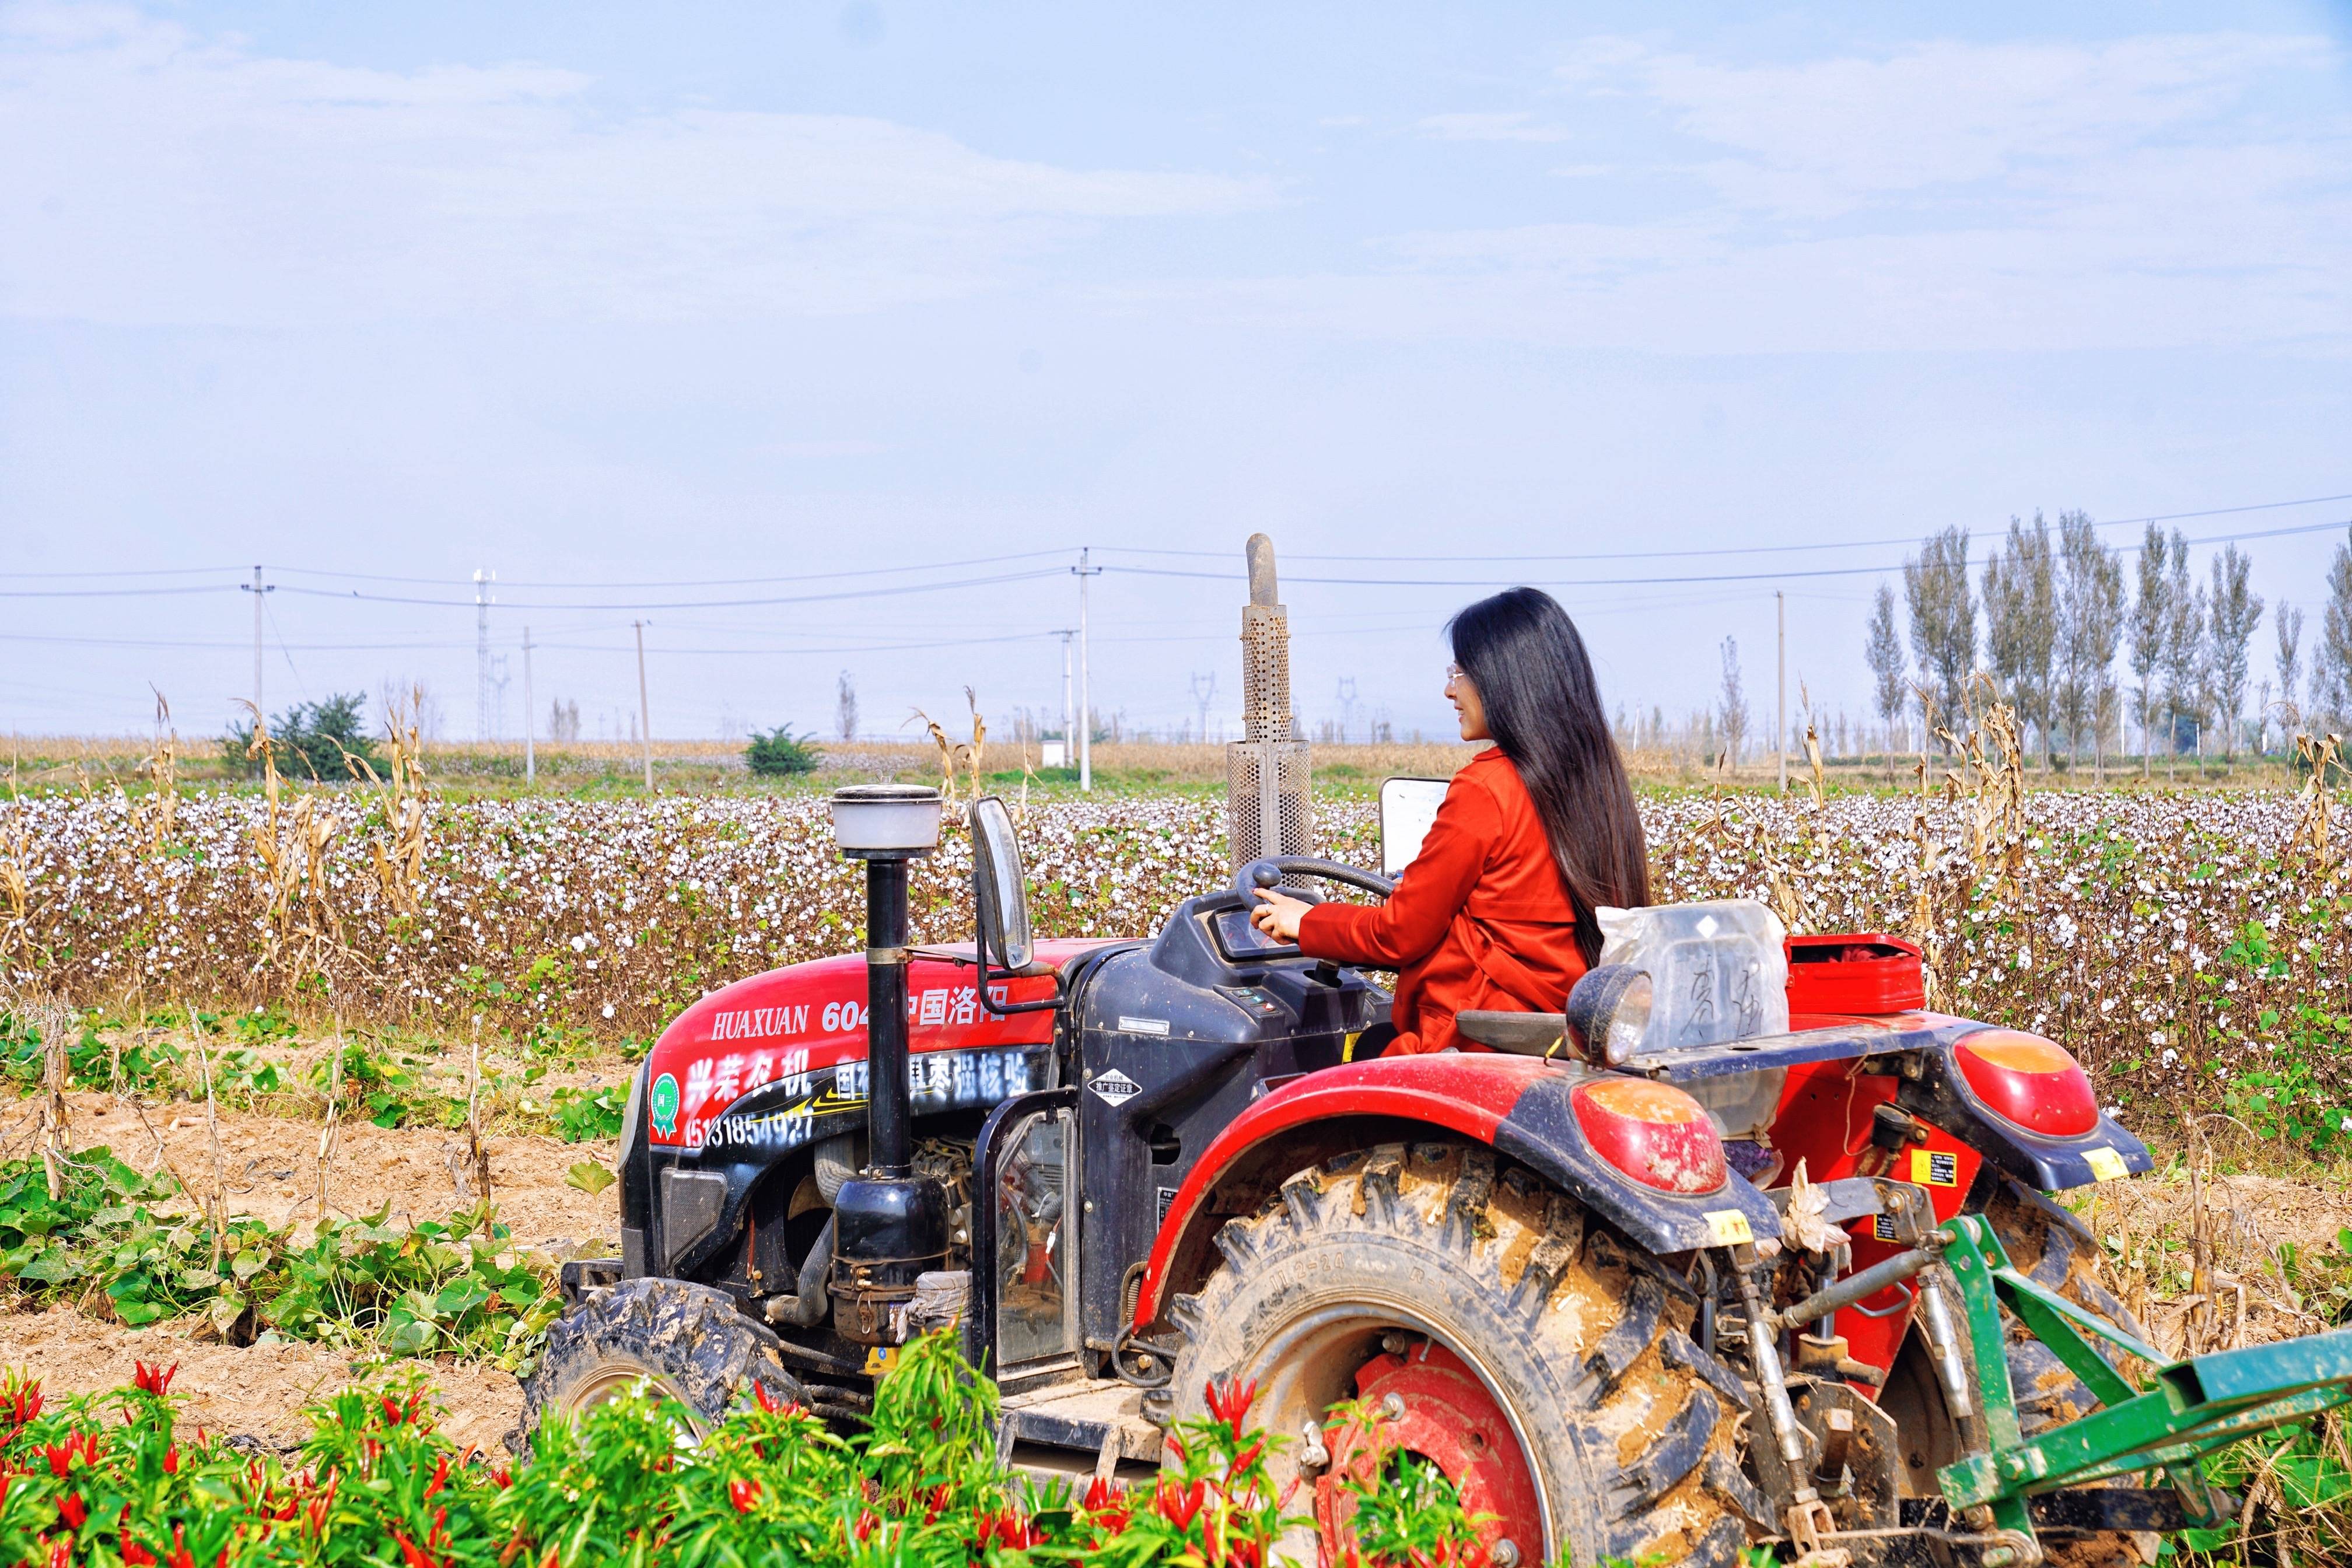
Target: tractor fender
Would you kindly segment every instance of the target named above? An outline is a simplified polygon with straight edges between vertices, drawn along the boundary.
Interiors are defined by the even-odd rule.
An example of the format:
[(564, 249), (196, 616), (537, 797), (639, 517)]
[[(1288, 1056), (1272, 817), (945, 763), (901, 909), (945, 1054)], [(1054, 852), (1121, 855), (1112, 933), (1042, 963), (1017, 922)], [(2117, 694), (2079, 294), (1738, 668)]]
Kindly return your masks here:
[(1916, 1055), (1916, 1069), (1904, 1075), (1895, 1101), (1902, 1108), (1976, 1150), (1989, 1163), (2035, 1190), (2046, 1193), (2074, 1189), (2116, 1177), (2151, 1171), (2155, 1163), (2150, 1149), (2102, 1110), (2091, 1130), (2074, 1137), (2038, 1134), (1999, 1115), (1972, 1089), (1953, 1058), (1956, 1047), (1980, 1026), (1954, 1033)]
[(1375, 1059), (1315, 1072), (1265, 1095), (1220, 1133), (1196, 1162), (1171, 1199), (1140, 1279), (1132, 1320), (1139, 1328), (1157, 1321), (1170, 1295), (1191, 1288), (1204, 1270), (1211, 1236), (1229, 1219), (1252, 1212), (1273, 1186), (1312, 1160), (1412, 1135), (1416, 1128), (1482, 1142), (1539, 1173), (1651, 1254), (1670, 1254), (1725, 1244), (1744, 1230), (1759, 1241), (1780, 1235), (1778, 1210), (1763, 1194), (1734, 1171), (1722, 1187), (1706, 1194), (1671, 1194), (1638, 1183), (1604, 1161), (1585, 1138), (1570, 1101), (1576, 1085), (1602, 1075), (1581, 1066), (1499, 1054), (1453, 1052)]

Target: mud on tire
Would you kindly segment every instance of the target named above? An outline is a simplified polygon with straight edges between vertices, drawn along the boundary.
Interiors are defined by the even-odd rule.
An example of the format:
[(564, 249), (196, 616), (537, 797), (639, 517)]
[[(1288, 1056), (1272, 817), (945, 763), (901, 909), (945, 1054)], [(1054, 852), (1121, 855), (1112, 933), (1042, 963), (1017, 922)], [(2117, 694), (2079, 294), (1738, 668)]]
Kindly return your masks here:
[(643, 1384), (685, 1405), (699, 1436), (722, 1422), (730, 1405), (757, 1384), (776, 1399), (801, 1399), (801, 1385), (781, 1361), (776, 1335), (741, 1314), (724, 1292), (674, 1280), (641, 1277), (599, 1289), (552, 1326), (540, 1366), (524, 1385), (523, 1433), (530, 1434), (549, 1416), (572, 1420), (587, 1408)]
[(1209, 1380), (1256, 1379), (1261, 1390), (1253, 1418), (1293, 1440), (1279, 1463), (1295, 1464), (1300, 1426), (1353, 1391), (1348, 1381), (1387, 1328), (1434, 1338), (1473, 1366), (1510, 1417), (1547, 1519), (1549, 1541), (1516, 1541), (1522, 1563), (1568, 1557), (1581, 1568), (1615, 1557), (1728, 1568), (1752, 1534), (1769, 1531), (1766, 1503), (1741, 1469), (1738, 1449), (1748, 1397), (1740, 1383), (1686, 1335), (1695, 1308), (1633, 1263), (1633, 1248), (1569, 1198), (1483, 1147), (1429, 1142), (1385, 1145), (1293, 1175), (1257, 1217), (1228, 1222), (1215, 1238), (1224, 1259), (1196, 1296), (1175, 1297), (1168, 1313), (1184, 1335), (1171, 1389), (1175, 1418), (1201, 1415)]

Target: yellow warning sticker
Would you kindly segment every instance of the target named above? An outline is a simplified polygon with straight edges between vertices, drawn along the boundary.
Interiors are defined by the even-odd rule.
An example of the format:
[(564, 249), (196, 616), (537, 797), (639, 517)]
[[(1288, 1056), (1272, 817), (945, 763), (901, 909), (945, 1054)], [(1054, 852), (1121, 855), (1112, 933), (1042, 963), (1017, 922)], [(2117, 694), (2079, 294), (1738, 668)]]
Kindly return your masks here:
[(2087, 1151), (2086, 1159), (2095, 1180), (2102, 1183), (2125, 1178), (2128, 1173), (2125, 1159), (2113, 1148), (2100, 1147)]
[(1738, 1209), (1708, 1211), (1705, 1215), (1708, 1227), (1709, 1246), (1727, 1247), (1750, 1243), (1754, 1240), (1751, 1226), (1746, 1215)]
[(1914, 1149), (1911, 1152), (1911, 1182), (1916, 1184), (1950, 1187), (1958, 1185), (1958, 1152)]
[(877, 1346), (870, 1349), (863, 1369), (866, 1374), (877, 1376), (890, 1371), (896, 1366), (899, 1354), (899, 1348)]

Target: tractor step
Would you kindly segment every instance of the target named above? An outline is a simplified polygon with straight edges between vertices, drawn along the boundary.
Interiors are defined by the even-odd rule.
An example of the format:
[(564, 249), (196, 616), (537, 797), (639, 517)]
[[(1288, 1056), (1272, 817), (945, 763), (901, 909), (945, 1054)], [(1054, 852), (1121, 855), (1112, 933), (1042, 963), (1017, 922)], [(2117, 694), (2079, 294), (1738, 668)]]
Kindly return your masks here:
[(1054, 1384), (1003, 1399), (998, 1432), (999, 1461), (1044, 1480), (1062, 1479), (1080, 1491), (1096, 1477), (1119, 1483), (1147, 1481), (1158, 1473), (1162, 1431), (1142, 1415), (1142, 1390), (1113, 1379)]

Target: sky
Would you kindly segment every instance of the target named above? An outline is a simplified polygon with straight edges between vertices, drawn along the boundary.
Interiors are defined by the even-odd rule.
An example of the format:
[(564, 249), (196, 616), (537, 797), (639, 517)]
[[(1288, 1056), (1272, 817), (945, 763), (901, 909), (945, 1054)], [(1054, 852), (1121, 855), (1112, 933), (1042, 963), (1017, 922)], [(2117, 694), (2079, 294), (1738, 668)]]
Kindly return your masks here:
[[(2191, 540), (2245, 538), (2259, 593), (2316, 611), (2352, 505), (2352, 10), (2342, 5), (1819, 7), (1319, 5), (425, 4), (0, 7), (0, 731), (142, 731), (164, 695), (184, 734), (214, 733), (253, 692), (254, 564), (264, 566), (264, 704), (424, 681), (450, 738), (520, 733), (524, 626), (536, 709), (573, 700), (587, 735), (627, 733), (640, 620), (657, 737), (829, 728), (845, 670), (869, 732), (894, 733), (911, 713), (1057, 711), (1085, 548), (1093, 700), (1131, 727), (1235, 722), (1242, 541), (1268, 532), (1284, 568), (1300, 716), (1443, 732), (1445, 617), (1496, 586), (1539, 583), (1577, 616), (1612, 706), (1681, 713), (1716, 700), (1724, 638), (1736, 638), (1751, 702), (1770, 712), (1779, 592), (1785, 594), (1790, 700), (1863, 712), (1867, 599), (1925, 533), (1958, 524), (1988, 548), (2013, 514), (2173, 517)], [(476, 571), (505, 692), (478, 711)]]

